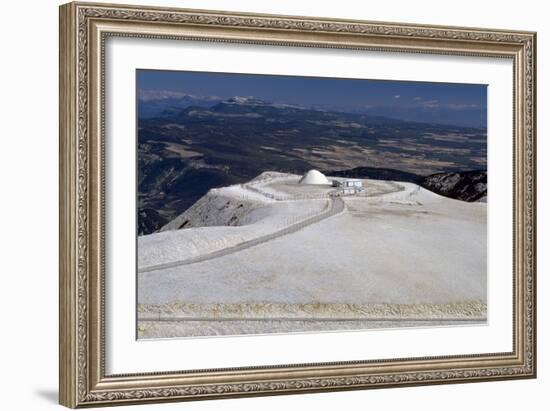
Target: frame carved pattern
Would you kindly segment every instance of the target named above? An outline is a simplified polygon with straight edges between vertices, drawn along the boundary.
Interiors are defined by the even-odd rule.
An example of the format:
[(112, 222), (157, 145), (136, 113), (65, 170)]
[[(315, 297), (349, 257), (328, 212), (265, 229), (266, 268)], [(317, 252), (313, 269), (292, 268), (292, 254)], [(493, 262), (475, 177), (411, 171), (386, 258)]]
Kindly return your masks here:
[[(62, 399), (63, 404), (71, 407), (157, 400), (213, 398), (268, 393), (310, 392), (331, 389), (347, 389), (450, 382), (460, 382), (535, 376), (536, 361), (535, 336), (535, 149), (535, 34), (527, 33), (368, 22), (329, 21), (306, 18), (251, 15), (234, 15), (225, 13), (185, 10), (136, 8), (128, 6), (95, 5), (84, 3), (64, 6), (73, 6), (76, 43), (76, 167), (74, 171), (76, 179), (76, 258), (75, 296), (76, 302), (75, 359), (72, 365), (76, 379), (72, 382), (75, 393), (73, 400)], [(521, 364), (513, 366), (475, 367), (463, 369), (384, 373), (335, 377), (289, 379), (281, 378), (270, 381), (208, 384), (128, 389), (94, 389), (89, 379), (89, 362), (90, 354), (88, 336), (90, 325), (89, 298), (89, 229), (89, 104), (89, 49), (90, 21), (98, 19), (120, 22), (167, 23), (198, 26), (235, 27), (253, 30), (269, 30), (364, 35), (399, 38), (449, 40), (460, 42), (501, 43), (519, 46), (523, 53), (523, 82), (524, 92), (522, 96), (524, 145), (521, 149), (524, 184), (523, 196), (517, 199), (523, 204), (522, 222), (524, 255), (523, 264), (524, 293), (522, 300), (524, 316), (517, 321), (523, 321), (524, 339)], [(305, 44), (252, 40), (257, 44), (303, 45)], [(433, 52), (443, 54), (465, 54), (442, 49)], [(344, 39), (342, 45), (323, 45), (319, 47), (346, 47)], [(131, 37), (153, 37), (132, 33)], [(425, 52), (408, 48), (405, 52)], [(476, 56), (485, 54), (477, 51)], [(214, 41), (234, 41), (222, 39)]]

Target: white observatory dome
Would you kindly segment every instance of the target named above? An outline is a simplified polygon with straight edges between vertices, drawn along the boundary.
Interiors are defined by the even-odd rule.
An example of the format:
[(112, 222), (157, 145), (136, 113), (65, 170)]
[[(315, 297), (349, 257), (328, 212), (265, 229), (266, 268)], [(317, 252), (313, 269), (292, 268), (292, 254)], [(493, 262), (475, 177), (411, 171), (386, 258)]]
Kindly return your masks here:
[(321, 185), (329, 185), (331, 184), (324, 174), (323, 174), (317, 170), (309, 170), (299, 181), (300, 184)]

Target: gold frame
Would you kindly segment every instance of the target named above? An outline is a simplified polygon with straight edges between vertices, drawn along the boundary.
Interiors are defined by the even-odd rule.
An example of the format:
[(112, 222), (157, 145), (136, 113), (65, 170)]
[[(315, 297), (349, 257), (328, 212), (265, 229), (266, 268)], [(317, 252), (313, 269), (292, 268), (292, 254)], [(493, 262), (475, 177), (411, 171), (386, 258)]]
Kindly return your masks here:
[[(273, 394), (281, 394), (524, 378), (534, 378), (536, 374), (536, 311), (535, 286), (536, 252), (535, 165), (536, 33), (526, 32), (282, 16), (84, 3), (69, 3), (60, 8), (60, 403), (68, 408), (177, 400), (193, 400)], [(129, 375), (104, 375), (104, 187), (103, 72), (105, 39), (110, 36), (122, 36), (247, 43), (265, 45), (301, 46), (498, 57), (512, 59), (514, 64), (514, 251), (514, 348), (512, 352), (475, 355), (313, 364)]]

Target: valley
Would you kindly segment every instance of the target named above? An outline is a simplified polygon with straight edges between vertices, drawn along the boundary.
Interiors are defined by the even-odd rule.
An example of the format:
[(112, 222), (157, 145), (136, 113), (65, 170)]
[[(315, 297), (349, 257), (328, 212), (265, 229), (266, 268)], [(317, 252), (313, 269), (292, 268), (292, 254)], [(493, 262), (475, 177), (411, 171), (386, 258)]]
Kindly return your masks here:
[(434, 173), (454, 173), (472, 170), (483, 172), (486, 168), (486, 131), (482, 129), (405, 121), (372, 115), (315, 109), (272, 103), (253, 98), (236, 97), (225, 100), (203, 101), (198, 105), (182, 108), (166, 107), (162, 110), (157, 107), (153, 117), (143, 117), (138, 124), (138, 235), (155, 232), (190, 207), (211, 189), (247, 182), (267, 169), (277, 172), (302, 174), (313, 167), (334, 176), (355, 172), (357, 177), (415, 182)]

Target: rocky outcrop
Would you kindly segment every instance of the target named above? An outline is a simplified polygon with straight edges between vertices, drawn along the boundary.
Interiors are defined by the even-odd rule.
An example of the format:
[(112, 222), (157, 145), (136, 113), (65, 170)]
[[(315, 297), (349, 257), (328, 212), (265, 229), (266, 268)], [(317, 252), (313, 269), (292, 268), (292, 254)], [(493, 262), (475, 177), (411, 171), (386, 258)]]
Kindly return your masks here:
[(141, 235), (157, 231), (169, 221), (167, 219), (155, 210), (150, 208), (145, 208), (138, 211), (138, 235)]
[(439, 173), (428, 176), (422, 179), (418, 182), (422, 187), (441, 195), (459, 200), (471, 202), (478, 201), (486, 201), (487, 191), (487, 172), (478, 170), (476, 171), (455, 172), (447, 173)]
[(159, 231), (177, 230), (186, 228), (197, 227), (226, 226), (236, 226), (241, 225), (240, 219), (245, 216), (258, 207), (257, 203), (249, 201), (245, 199), (233, 198), (219, 193), (219, 190), (213, 189), (204, 196), (183, 213), (162, 227)]

